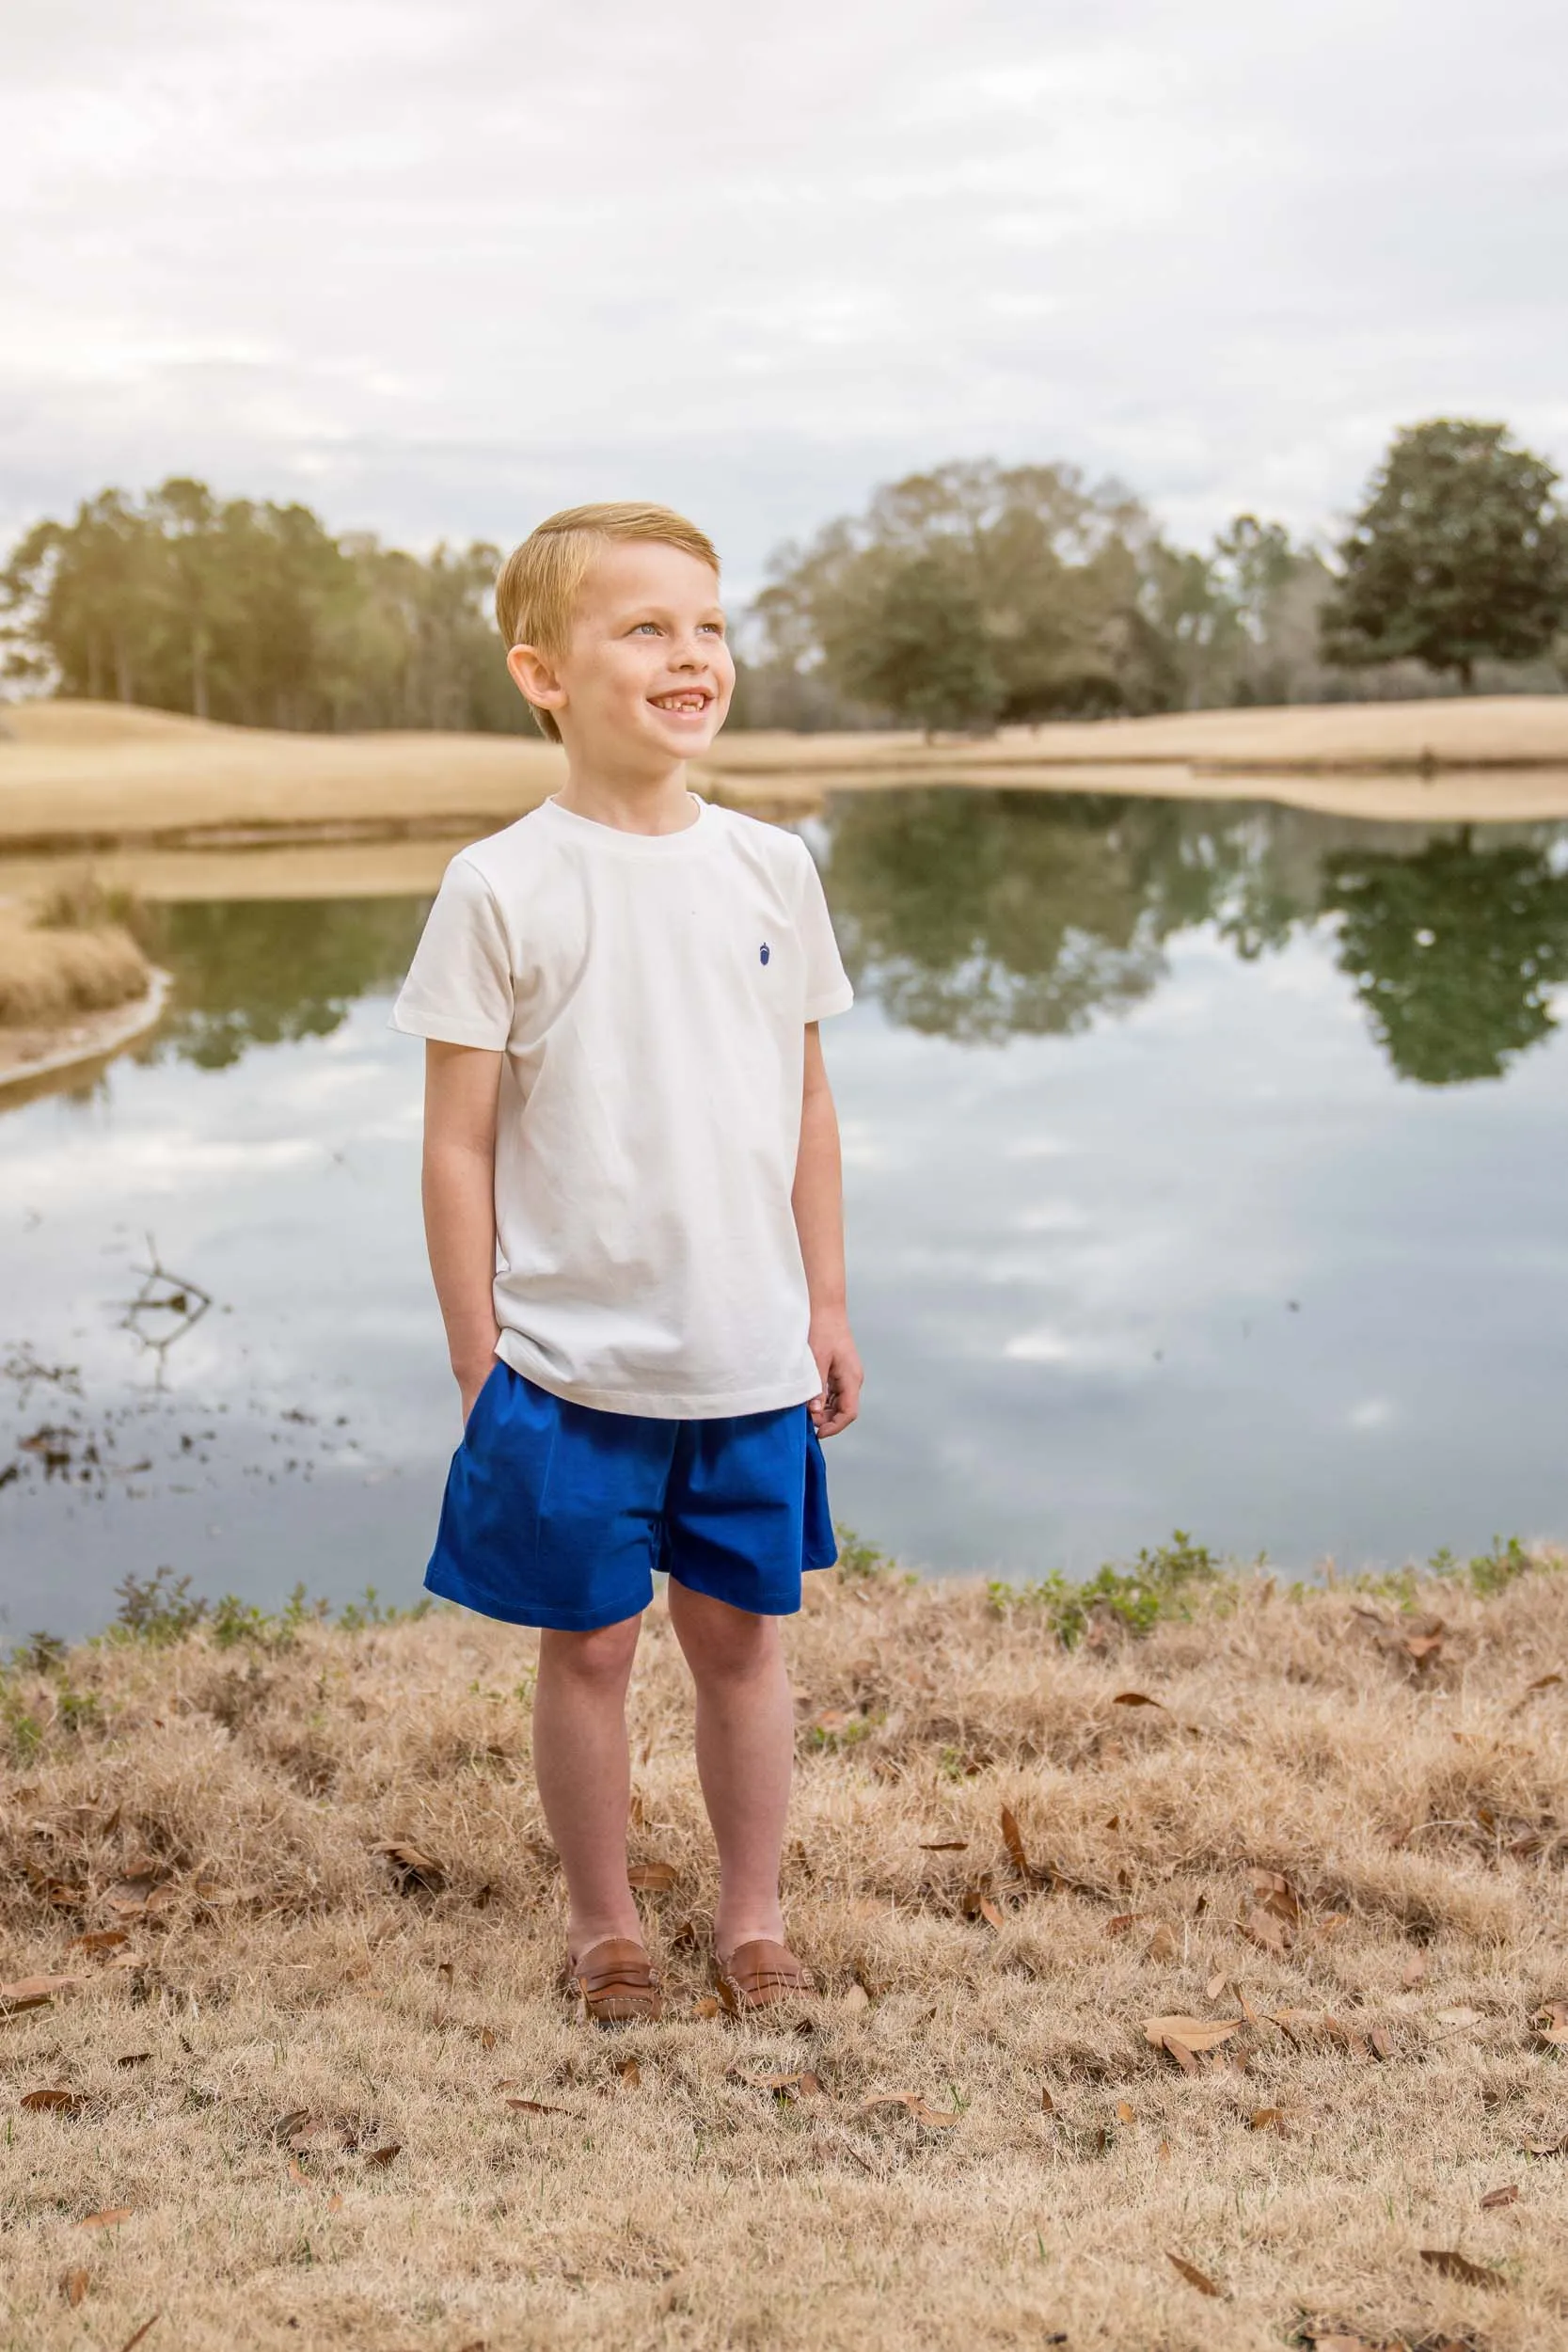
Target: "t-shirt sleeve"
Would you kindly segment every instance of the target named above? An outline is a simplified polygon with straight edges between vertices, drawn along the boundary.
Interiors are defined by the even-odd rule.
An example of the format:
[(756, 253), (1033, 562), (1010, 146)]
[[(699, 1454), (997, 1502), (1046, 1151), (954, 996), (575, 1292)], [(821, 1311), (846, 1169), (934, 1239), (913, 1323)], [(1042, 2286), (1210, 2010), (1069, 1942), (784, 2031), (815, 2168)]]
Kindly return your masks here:
[(853, 1002), (853, 991), (841, 959), (816, 862), (803, 842), (800, 844), (802, 870), (798, 921), (804, 956), (805, 978), (805, 1022), (812, 1023), (847, 1010)]
[(515, 1009), (511, 953), (496, 900), (482, 873), (461, 854), (449, 865), (391, 1016), (391, 1026), (404, 1033), (444, 1042), (495, 1050), (506, 1048), (511, 1033)]

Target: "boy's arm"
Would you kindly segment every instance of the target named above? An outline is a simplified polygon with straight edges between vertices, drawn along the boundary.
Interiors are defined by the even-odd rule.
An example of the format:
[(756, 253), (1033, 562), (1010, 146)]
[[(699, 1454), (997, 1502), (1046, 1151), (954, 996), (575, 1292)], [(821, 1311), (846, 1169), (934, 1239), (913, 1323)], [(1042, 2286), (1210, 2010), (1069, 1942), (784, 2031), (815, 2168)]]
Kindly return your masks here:
[(847, 1305), (840, 1146), (836, 1114), (823, 1058), (818, 1025), (807, 1024), (800, 1137), (792, 1201), (810, 1297), (810, 1342), (822, 1387), (809, 1408), (819, 1438), (830, 1438), (856, 1420), (863, 1375), (850, 1330)]
[(494, 1308), (495, 1258), (494, 1162), (500, 1052), (427, 1041), (422, 1197), (430, 1264), (446, 1329), (452, 1371), (458, 1382), (465, 1424), (493, 1363), (499, 1331)]

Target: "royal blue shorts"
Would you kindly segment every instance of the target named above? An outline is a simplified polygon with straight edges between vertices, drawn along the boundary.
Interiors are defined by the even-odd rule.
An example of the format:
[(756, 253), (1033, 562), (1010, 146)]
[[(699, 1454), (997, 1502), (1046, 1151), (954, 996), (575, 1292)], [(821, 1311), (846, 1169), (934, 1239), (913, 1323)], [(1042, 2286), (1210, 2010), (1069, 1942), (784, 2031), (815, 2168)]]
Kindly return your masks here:
[(836, 1559), (821, 1447), (804, 1405), (730, 1418), (681, 1421), (616, 1414), (561, 1400), (498, 1359), (475, 1404), (449, 1472), (436, 1546), (424, 1580), (427, 1590), (489, 1616), (517, 1624), (586, 1631), (639, 1614), (652, 1600), (654, 1571), (742, 1610), (770, 1616), (792, 1613), (800, 1607), (802, 1570), (830, 1566)]

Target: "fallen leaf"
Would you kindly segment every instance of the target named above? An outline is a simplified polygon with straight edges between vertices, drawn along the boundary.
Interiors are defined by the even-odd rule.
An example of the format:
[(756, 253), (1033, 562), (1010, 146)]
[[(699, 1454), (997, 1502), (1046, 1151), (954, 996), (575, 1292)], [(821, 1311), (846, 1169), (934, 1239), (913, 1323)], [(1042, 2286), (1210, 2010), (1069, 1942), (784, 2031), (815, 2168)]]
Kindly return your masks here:
[(1254, 2131), (1272, 2131), (1282, 2136), (1286, 2133), (1287, 2126), (1285, 2110), (1276, 2106), (1266, 2106), (1254, 2109), (1248, 2119), (1248, 2129)]
[(1424, 1954), (1418, 1952), (1407, 1959), (1402, 1971), (1401, 1982), (1404, 1989), (1414, 1989), (1425, 1980), (1428, 1971), (1428, 1963)]
[(1502, 2287), (1507, 2282), (1501, 2271), (1473, 2262), (1456, 2250), (1421, 2249), (1419, 2252), (1423, 2262), (1456, 2282), (1492, 2289)]
[(334, 2214), (341, 2210), (343, 2202), (342, 2195), (339, 2192), (334, 2192), (328, 2200), (325, 2210), (329, 2214)]
[(1564, 1678), (1561, 1673), (1554, 1671), (1537, 1677), (1526, 1685), (1527, 1692), (1534, 1692), (1560, 1684)]
[(1144, 1692), (1136, 1691), (1126, 1691), (1114, 1695), (1111, 1704), (1123, 1707), (1148, 1707), (1160, 1708), (1165, 1712), (1164, 1703)]
[(747, 2087), (762, 2090), (780, 2098), (796, 2098), (820, 2095), (822, 2091), (820, 2078), (811, 2069), (758, 2074), (736, 2068), (732, 2070), (733, 2078)]
[(1106, 1921), (1102, 1931), (1105, 1936), (1113, 1938), (1126, 1933), (1138, 1923), (1143, 1915), (1130, 1912), (1124, 1914), (1115, 1915)]
[(143, 2342), (162, 2315), (161, 2312), (156, 2312), (137, 2328), (120, 2348), (120, 2352), (135, 2352), (135, 2348)]
[(1418, 1669), (1424, 1669), (1441, 1655), (1445, 1636), (1441, 1631), (1425, 1634), (1412, 1634), (1402, 1637), (1400, 1646)]
[(1517, 2184), (1510, 2184), (1492, 2190), (1483, 2195), (1480, 2201), (1481, 2210), (1497, 2209), (1511, 2205), (1517, 2201), (1521, 2192)]
[(573, 2116), (575, 2111), (525, 2097), (508, 2097), (506, 2104), (510, 2109), (543, 2115)]
[(23, 1979), (0, 1987), (0, 2014), (13, 2014), (43, 2004), (84, 1981), (80, 1977), (72, 1975), (39, 1975)]
[(864, 1986), (857, 1982), (850, 1985), (843, 1997), (842, 2005), (845, 2010), (852, 2011), (866, 2009), (869, 2005), (869, 1995)]
[(1256, 1905), (1240, 1922), (1241, 1932), (1257, 1947), (1278, 1958), (1286, 1957), (1290, 1947), (1285, 1924), (1276, 1915)]
[(388, 2168), (401, 2152), (401, 2143), (389, 2143), (365, 2153), (363, 2160), (366, 2165), (384, 2169)]
[[(721, 2005), (717, 1997), (710, 1995), (702, 1995), (695, 2000), (693, 2011), (694, 2017), (700, 2020), (711, 2020), (720, 2014)], [(846, 2006), (851, 2006), (847, 1997)], [(851, 1990), (861, 1990), (857, 1987)]]
[(1205, 2296), (1218, 2298), (1224, 2291), (1213, 2280), (1184, 2257), (1167, 2250), (1167, 2259), (1184, 2280)]
[(1249, 1872), (1250, 1883), (1260, 1906), (1274, 1913), (1291, 1926), (1299, 1924), (1300, 1903), (1292, 1886), (1283, 1873), (1255, 1866)]
[(1003, 1839), (1014, 1868), (1020, 1876), (1027, 1880), (1032, 1876), (1027, 1852), (1017, 1818), (1009, 1806), (1003, 1804), (1000, 1811), (1000, 1823)]
[(666, 1861), (650, 1861), (632, 1866), (627, 1871), (627, 1881), (632, 1889), (652, 1893), (668, 1892), (678, 1883), (679, 1871), (675, 1866)]
[(966, 1851), (969, 1841), (965, 1839), (934, 1841), (920, 1841), (919, 1850), (933, 1852), (942, 1852)]
[[(1483, 2022), (1483, 2013), (1474, 2008), (1460, 2006), (1437, 2010), (1434, 2014), (1436, 2023), (1456, 2026), (1471, 2026)], [(1564, 2039), (1568, 2039), (1568, 2030), (1565, 2030)]]
[(454, 1964), (448, 1960), (437, 1963), (437, 1972), (447, 1987), (451, 1988), (454, 1981)]
[(636, 2058), (626, 2058), (617, 2062), (616, 2072), (621, 2083), (629, 2089), (641, 2086), (641, 2078), (640, 2064)]
[(72, 2116), (80, 2113), (88, 2104), (84, 2097), (66, 2089), (56, 2087), (39, 2089), (24, 2095), (19, 2103), (24, 2109), (36, 2112), (48, 2111)]
[(337, 2118), (310, 2116), (293, 2133), (289, 2135), (285, 2144), (296, 2154), (350, 2153), (356, 2143), (356, 2133), (350, 2124)]
[(298, 2186), (310, 2186), (309, 2178), (304, 2171), (295, 2156), (291, 2155), (288, 2168), (289, 2178)]
[(305, 2109), (294, 2109), (288, 2111), (275, 2122), (269, 2129), (269, 2137), (275, 2144), (281, 2146), (288, 2144), (295, 2133), (309, 2122), (311, 2111)]
[(1395, 2055), (1392, 2038), (1385, 2027), (1375, 2026), (1368, 2029), (1366, 2040), (1373, 2057), (1381, 2062), (1388, 2062)]
[(1204, 2020), (1180, 2015), (1154, 2017), (1145, 2020), (1143, 2028), (1147, 2042), (1157, 2047), (1175, 2039), (1192, 2053), (1207, 2052), (1218, 2046), (1242, 2028), (1241, 2019)]
[(1115, 2112), (1117, 2122), (1129, 2125), (1135, 2122), (1135, 2113), (1131, 2104), (1124, 2100), (1117, 2102)]
[(150, 2061), (153, 2054), (149, 2049), (121, 2054), (116, 2060), (117, 2067), (123, 2069), (128, 2069)]
[(1171, 2152), (1168, 2140), (1163, 2138), (1156, 2152), (1157, 2160), (1164, 2163), (1169, 2163), (1171, 2156)]
[(1053, 2115), (1056, 2111), (1053, 2097), (1048, 2088), (1042, 2087), (1041, 2095), (1041, 2105), (1043, 2112)]
[(1193, 2051), (1177, 2037), (1167, 2037), (1162, 2045), (1185, 2074), (1195, 2075), (1200, 2072), (1197, 2060)]
[(1245, 1994), (1237, 1987), (1237, 2006), (1241, 2009), (1243, 2019), (1248, 2025), (1257, 2026), (1261, 2022), (1260, 2013), (1253, 2007)]
[(59, 2282), (59, 2293), (71, 2308), (79, 2306), (85, 2298), (89, 2285), (89, 2274), (85, 2267), (74, 2267), (62, 2274)]
[(1568, 2003), (1555, 1999), (1534, 2012), (1531, 2020), (1541, 2040), (1558, 2045), (1568, 2045)]
[(1358, 2027), (1348, 2025), (1332, 2014), (1323, 2016), (1322, 2023), (1323, 2033), (1340, 2042), (1352, 2057), (1367, 2058), (1371, 2055), (1367, 2036)]
[(1145, 1956), (1148, 1961), (1166, 1962), (1175, 1960), (1178, 1955), (1179, 1947), (1175, 1933), (1167, 1923), (1159, 1923), (1147, 1946)]
[(134, 2209), (127, 2207), (112, 2207), (100, 2210), (83, 2217), (78, 2226), (87, 2229), (97, 2229), (117, 2227), (132, 2217)]
[(1525, 2152), (1539, 2157), (1546, 2157), (1568, 2154), (1568, 2134), (1553, 2141), (1532, 2141), (1525, 2143)]
[(994, 1929), (999, 1930), (1004, 1926), (1003, 1915), (995, 1903), (988, 1897), (981, 1899), (978, 1908), (979, 1916)]
[(1205, 1996), (1212, 2001), (1217, 2001), (1230, 1985), (1229, 1977), (1223, 1972), (1214, 1974), (1208, 1981), (1205, 1988)]
[(445, 1886), (445, 1871), (441, 1866), (409, 1840), (394, 1837), (374, 1842), (370, 1851), (387, 1861), (398, 1893), (416, 1891), (436, 1894)]
[(897, 2091), (874, 2095), (863, 2102), (858, 2112), (864, 2115), (889, 2106), (900, 2106), (919, 2122), (931, 2126), (945, 2127), (956, 2125), (960, 2120), (958, 2113), (939, 2111), (931, 2108), (921, 2094), (910, 2091)]
[(126, 1931), (119, 1930), (105, 1930), (82, 1933), (72, 1938), (68, 1949), (79, 1950), (87, 1955), (97, 1954), (123, 1947), (129, 1940)]

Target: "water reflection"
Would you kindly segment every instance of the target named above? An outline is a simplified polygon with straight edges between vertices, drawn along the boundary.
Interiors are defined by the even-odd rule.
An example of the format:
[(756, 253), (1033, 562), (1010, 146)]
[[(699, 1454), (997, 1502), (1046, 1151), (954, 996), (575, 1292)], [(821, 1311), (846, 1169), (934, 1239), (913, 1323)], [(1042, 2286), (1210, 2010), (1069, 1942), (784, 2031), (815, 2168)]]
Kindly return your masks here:
[(251, 1047), (334, 1034), (359, 997), (400, 982), (419, 937), (428, 902), (423, 899), (347, 898), (324, 900), (201, 901), (159, 906), (150, 914), (150, 952), (177, 977), (173, 1007), (151, 1050), (208, 1069), (230, 1068)]
[(847, 961), (896, 1023), (971, 1042), (1081, 1030), (1096, 1014), (1123, 1012), (1156, 990), (1166, 969), (1164, 948), (1177, 934), (1207, 923), (1244, 960), (1281, 949), (1297, 931), (1330, 918), (1338, 928), (1338, 955), (1396, 1073), (1431, 1087), (1501, 1076), (1511, 1058), (1554, 1031), (1551, 991), (1568, 977), (1568, 827), (1518, 828), (1490, 846), (1471, 828), (1414, 838), (1408, 828), (1357, 826), (1299, 811), (1017, 793), (934, 791), (846, 797), (828, 815), (828, 885)]
[(1323, 908), (1340, 916), (1339, 962), (1354, 982), (1379, 1041), (1400, 1074), (1431, 1087), (1502, 1077), (1511, 1059), (1546, 1039), (1557, 1027), (1549, 993), (1568, 978), (1568, 875), (1554, 869), (1551, 840), (1481, 848), (1466, 829), (1454, 838), (1431, 840), (1413, 857), (1340, 850), (1325, 860)]

